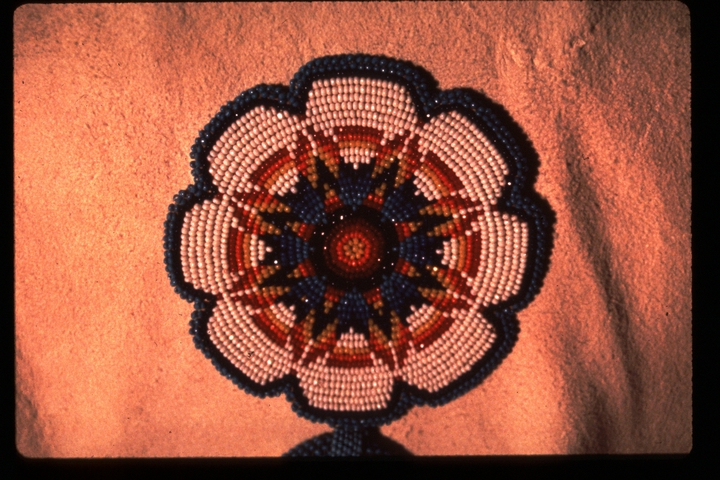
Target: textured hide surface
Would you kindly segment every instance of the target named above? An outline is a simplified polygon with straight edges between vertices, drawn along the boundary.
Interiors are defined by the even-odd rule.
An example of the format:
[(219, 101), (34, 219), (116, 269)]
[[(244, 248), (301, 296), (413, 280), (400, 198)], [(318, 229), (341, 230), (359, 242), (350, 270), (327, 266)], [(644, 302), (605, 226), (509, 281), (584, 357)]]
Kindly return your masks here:
[(276, 456), (329, 427), (297, 418), (284, 397), (260, 400), (235, 388), (194, 347), (187, 328), (192, 307), (172, 291), (163, 264), (163, 224), (172, 196), (191, 182), (188, 153), (199, 131), (225, 102), (258, 83), (287, 84), (298, 68), (315, 57), (339, 53), (381, 54), (410, 61), (432, 72), (442, 88), (467, 87), (479, 90), (505, 108), (530, 139), (540, 159), (536, 188), (556, 212), (554, 249), (544, 286), (536, 300), (519, 315), (521, 333), (513, 352), (483, 384), (459, 399), (439, 408), (419, 407), (381, 431), (420, 455), (688, 452), (692, 448), (690, 162), (690, 14), (680, 2), (454, 3), (311, 4), (25, 5), (14, 16), (15, 199), (17, 448), (24, 456), (37, 457)]

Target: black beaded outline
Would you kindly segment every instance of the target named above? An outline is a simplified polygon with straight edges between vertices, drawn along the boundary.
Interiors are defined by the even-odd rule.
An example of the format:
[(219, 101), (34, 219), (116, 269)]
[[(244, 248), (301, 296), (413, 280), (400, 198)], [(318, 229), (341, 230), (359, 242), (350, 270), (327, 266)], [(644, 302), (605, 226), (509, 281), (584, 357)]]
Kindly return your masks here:
[[(337, 429), (332, 432), (324, 433), (304, 441), (294, 447), (283, 455), (283, 457), (328, 457), (371, 456), (389, 456), (404, 457), (413, 455), (403, 445), (381, 434), (377, 427), (361, 427), (359, 432), (354, 435), (341, 429)], [(347, 436), (338, 443), (336, 436)]]
[[(529, 157), (537, 161), (537, 156), (526, 136), (502, 107), (475, 91), (468, 89), (439, 90), (437, 82), (427, 71), (410, 63), (381, 56), (357, 54), (322, 57), (311, 61), (299, 69), (288, 86), (262, 84), (245, 91), (224, 106), (199, 133), (190, 153), (192, 173), (195, 183), (173, 197), (164, 227), (165, 262), (171, 285), (182, 298), (195, 304), (189, 325), (195, 344), (221, 373), (246, 392), (261, 398), (285, 394), (293, 409), (299, 416), (335, 427), (376, 426), (388, 424), (404, 415), (414, 405), (440, 406), (454, 400), (480, 384), (510, 352), (517, 340), (519, 329), (516, 313), (526, 307), (539, 292), (549, 265), (554, 215), (548, 204), (531, 188), (537, 171), (531, 168)], [(258, 106), (272, 107), (296, 115), (302, 115), (313, 82), (320, 79), (352, 76), (386, 80), (403, 86), (412, 99), (420, 122), (426, 122), (443, 112), (456, 111), (474, 123), (493, 144), (506, 161), (509, 169), (508, 182), (497, 204), (500, 211), (516, 215), (527, 223), (529, 231), (526, 271), (518, 294), (503, 302), (486, 308), (482, 315), (496, 328), (497, 340), (482, 359), (469, 370), (435, 393), (428, 393), (401, 380), (395, 380), (387, 408), (369, 412), (334, 412), (311, 407), (302, 392), (296, 375), (288, 375), (262, 386), (252, 381), (229, 361), (209, 339), (207, 325), (217, 300), (212, 294), (196, 289), (183, 278), (180, 256), (180, 235), (184, 216), (195, 204), (214, 197), (218, 192), (209, 173), (208, 154), (223, 132), (238, 118)]]

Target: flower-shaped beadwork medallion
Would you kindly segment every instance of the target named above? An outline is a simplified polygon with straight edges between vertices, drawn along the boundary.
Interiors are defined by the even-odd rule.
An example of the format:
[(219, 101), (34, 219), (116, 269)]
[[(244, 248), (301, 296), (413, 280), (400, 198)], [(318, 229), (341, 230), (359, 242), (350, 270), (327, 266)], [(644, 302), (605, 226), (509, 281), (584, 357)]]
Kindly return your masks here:
[(182, 297), (195, 303), (190, 329), (196, 344), (224, 375), (251, 394), (261, 396), (285, 393), (298, 415), (331, 425), (344, 434), (324, 437), (295, 448), (294, 454), (351, 454), (394, 451), (372, 428), (395, 420), (414, 405), (441, 405), (475, 387), (508, 353), (517, 339), (517, 313), (537, 293), (547, 265), (549, 223), (529, 185), (527, 160), (519, 144), (483, 96), (468, 90), (439, 91), (430, 75), (411, 64), (376, 56), (348, 55), (319, 58), (302, 67), (287, 87), (261, 85), (244, 92), (221, 109), (200, 134), (191, 152), (194, 183), (175, 197), (165, 225), (166, 266), (173, 286)]

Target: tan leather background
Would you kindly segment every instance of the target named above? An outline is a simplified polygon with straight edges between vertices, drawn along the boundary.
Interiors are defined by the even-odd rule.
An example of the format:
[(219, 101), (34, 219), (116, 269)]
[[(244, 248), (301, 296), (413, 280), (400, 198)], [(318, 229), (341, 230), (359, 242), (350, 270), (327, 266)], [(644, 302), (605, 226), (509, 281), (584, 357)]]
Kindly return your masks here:
[(419, 407), (381, 431), (419, 455), (687, 452), (692, 448), (690, 184), (690, 14), (681, 3), (534, 3), (389, 3), (24, 5), (15, 12), (14, 33), (17, 449), (30, 457), (275, 456), (329, 428), (297, 417), (284, 397), (262, 400), (245, 394), (221, 376), (194, 346), (187, 331), (192, 307), (172, 291), (163, 264), (163, 223), (172, 196), (191, 182), (188, 154), (198, 132), (225, 102), (258, 83), (288, 83), (298, 68), (315, 57), (340, 53), (382, 54), (420, 64), (437, 78), (441, 88), (471, 87), (503, 105), (532, 141), (541, 161), (536, 188), (556, 212), (555, 245), (545, 284), (537, 299), (519, 315), (522, 333), (512, 353), (481, 386), (441, 408)]

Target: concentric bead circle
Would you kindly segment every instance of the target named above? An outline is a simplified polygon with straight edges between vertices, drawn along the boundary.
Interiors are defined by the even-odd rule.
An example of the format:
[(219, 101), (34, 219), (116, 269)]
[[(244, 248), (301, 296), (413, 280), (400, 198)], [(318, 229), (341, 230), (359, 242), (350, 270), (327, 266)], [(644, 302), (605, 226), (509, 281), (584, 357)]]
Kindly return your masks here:
[(380, 268), (385, 253), (384, 249), (385, 243), (382, 233), (378, 227), (361, 218), (353, 218), (344, 220), (330, 231), (323, 247), (326, 264), (334, 273), (348, 279), (368, 278)]
[(522, 159), (507, 133), (488, 109), (461, 92), (435, 92), (417, 71), (402, 63), (376, 57), (352, 56), (317, 60), (299, 71), (288, 90), (262, 86), (243, 93), (223, 110), (201, 134), (192, 152), (196, 184), (178, 196), (167, 222), (166, 259), (171, 278), (181, 294), (197, 302), (191, 329), (199, 347), (234, 381), (256, 395), (288, 393), (299, 413), (328, 422), (378, 422), (401, 415), (412, 403), (442, 403), (480, 381), (509, 350), (515, 338), (514, 305), (529, 301), (541, 276), (545, 219), (522, 192)]

